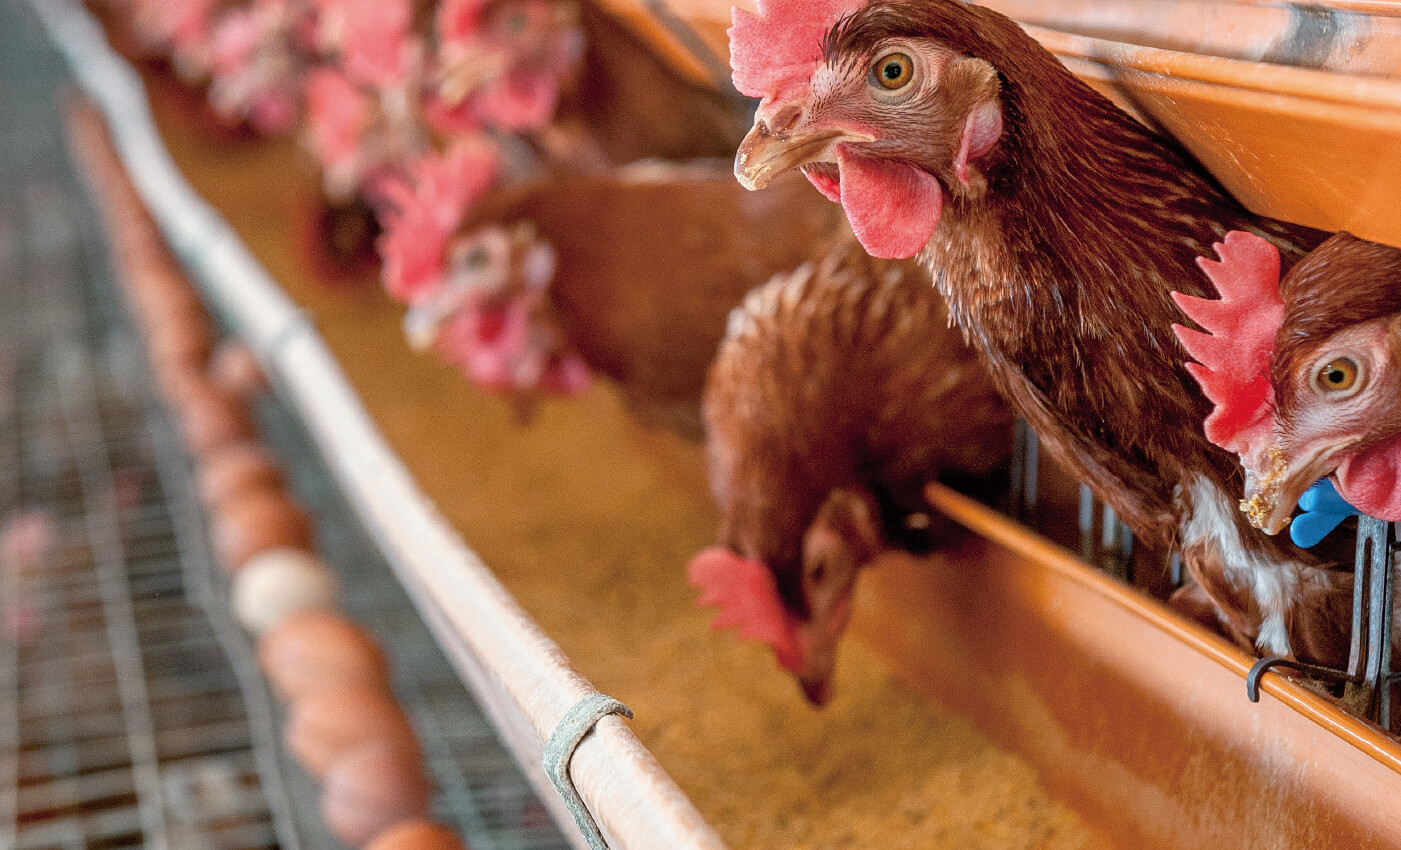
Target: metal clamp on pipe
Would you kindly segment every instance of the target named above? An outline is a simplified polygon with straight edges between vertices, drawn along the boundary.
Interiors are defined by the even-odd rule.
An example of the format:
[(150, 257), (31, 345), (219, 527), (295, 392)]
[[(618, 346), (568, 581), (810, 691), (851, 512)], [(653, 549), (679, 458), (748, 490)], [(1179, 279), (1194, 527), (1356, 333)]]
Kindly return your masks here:
[(603, 693), (594, 693), (575, 704), (560, 721), (546, 743), (542, 763), (545, 771), (562, 797), (591, 850), (609, 850), (600, 829), (569, 776), (569, 765), (575, 751), (583, 740), (600, 720), (612, 714), (618, 714), (630, 719), (635, 715), (629, 707)]

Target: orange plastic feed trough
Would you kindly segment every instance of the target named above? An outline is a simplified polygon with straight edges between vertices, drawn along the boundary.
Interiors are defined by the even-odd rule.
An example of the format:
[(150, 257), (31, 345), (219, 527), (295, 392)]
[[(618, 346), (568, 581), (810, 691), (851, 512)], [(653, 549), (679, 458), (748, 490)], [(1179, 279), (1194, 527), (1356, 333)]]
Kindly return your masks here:
[[(1393, 739), (1280, 676), (1267, 676), (1261, 704), (1246, 702), (1243, 680), (1250, 658), (996, 513), (937, 486), (929, 494), (939, 509), (980, 535), (952, 554), (928, 562), (890, 557), (863, 577), (853, 631), (927, 697), (975, 720), (993, 739), (1019, 753), (1090, 823), (1126, 847), (1401, 847), (1401, 822), (1390, 815), (1401, 794), (1401, 749)], [(100, 68), (82, 78), (113, 120), (127, 164), (173, 241), (201, 245), (212, 295), (261, 352), (325, 448), (334, 452), (341, 480), (467, 679), (482, 695), (522, 760), (534, 768), (542, 741), (562, 713), (591, 688), (426, 501), (366, 416), (354, 385), (346, 380), (315, 333), (235, 243), (197, 236), (201, 215), (160, 156), (139, 153), (157, 140), (132, 117), (110, 74)], [(1329, 215), (1364, 234), (1401, 244), (1401, 217), (1344, 218), (1365, 189), (1396, 194), (1401, 177), (1378, 151), (1401, 150), (1401, 103), (1392, 81), (1135, 48), (1049, 30), (1033, 32), (1074, 67), (1164, 127), (1191, 127), (1184, 140), (1250, 203), (1302, 211), (1288, 216), (1322, 225)], [(573, 776), (615, 848), (720, 848), (721, 841), (622, 722), (610, 718), (578, 753)], [(1312, 139), (1343, 126), (1374, 132), (1362, 162), (1377, 163), (1369, 178), (1332, 197), (1317, 186), (1339, 186), (1345, 157), (1320, 156), (1316, 171), (1290, 172), (1306, 159), (1262, 141), (1283, 126)], [(728, 20), (728, 3), (682, 9), (712, 44)], [(1311, 124), (1300, 118), (1312, 108), (1326, 116)], [(1281, 79), (1293, 86), (1283, 95), (1273, 88)]]

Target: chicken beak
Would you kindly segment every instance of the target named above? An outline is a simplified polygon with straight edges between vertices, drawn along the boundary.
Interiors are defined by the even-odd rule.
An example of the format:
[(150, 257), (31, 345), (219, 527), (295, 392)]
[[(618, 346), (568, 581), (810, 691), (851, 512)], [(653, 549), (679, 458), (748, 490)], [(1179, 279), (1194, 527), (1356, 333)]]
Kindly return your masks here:
[(831, 697), (831, 679), (829, 675), (825, 677), (800, 677), (799, 682), (805, 696), (812, 705), (819, 707), (826, 705)]
[(763, 189), (783, 173), (806, 164), (817, 162), (835, 162), (836, 146), (843, 143), (867, 143), (877, 140), (873, 135), (844, 128), (828, 126), (799, 127), (800, 117), (792, 117), (792, 111), (781, 110), (769, 120), (758, 118), (737, 151), (734, 169), (736, 177), (745, 188), (753, 191)]
[(457, 106), (483, 86), (505, 73), (510, 67), (511, 57), (506, 50), (483, 50), (463, 56), (451, 65), (451, 69), (445, 73), (440, 83), (439, 94), (449, 106)]
[(806, 698), (815, 706), (821, 707), (829, 701), (831, 696), (831, 683), (834, 676), (836, 663), (836, 639), (809, 622), (798, 625), (798, 640), (801, 656), (798, 664), (789, 668), (796, 676)]
[(432, 297), (411, 305), (403, 319), (403, 331), (411, 349), (418, 353), (423, 353), (432, 347), (444, 322), (448, 317), (450, 312), (445, 306), (445, 299), (438, 297)]
[(1299, 499), (1317, 481), (1335, 471), (1337, 467), (1335, 457), (1348, 446), (1336, 444), (1300, 454), (1291, 461), (1283, 449), (1277, 446), (1266, 450), (1263, 462), (1252, 473), (1254, 485), (1248, 498), (1241, 502), (1241, 510), (1246, 513), (1252, 525), (1270, 535), (1275, 535), (1288, 526)]

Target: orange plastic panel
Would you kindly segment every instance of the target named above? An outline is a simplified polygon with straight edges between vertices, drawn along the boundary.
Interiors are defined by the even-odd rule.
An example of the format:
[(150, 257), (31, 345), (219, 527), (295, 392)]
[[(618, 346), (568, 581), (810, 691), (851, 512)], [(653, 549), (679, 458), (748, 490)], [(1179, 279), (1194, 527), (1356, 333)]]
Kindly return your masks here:
[(1171, 848), (1401, 848), (1401, 821), (1394, 813), (1401, 795), (1401, 748), (1385, 734), (1344, 713), (1332, 703), (1274, 674), (1267, 675), (1261, 703), (1248, 703), (1242, 678), (1252, 659), (1146, 598), (1090, 569), (1077, 559), (971, 500), (936, 485), (930, 495), (942, 510), (983, 534), (946, 559), (889, 558), (863, 578), (853, 629), (931, 698), (973, 719), (994, 739), (1026, 757), (1041, 771), (1044, 781), (1124, 846)]

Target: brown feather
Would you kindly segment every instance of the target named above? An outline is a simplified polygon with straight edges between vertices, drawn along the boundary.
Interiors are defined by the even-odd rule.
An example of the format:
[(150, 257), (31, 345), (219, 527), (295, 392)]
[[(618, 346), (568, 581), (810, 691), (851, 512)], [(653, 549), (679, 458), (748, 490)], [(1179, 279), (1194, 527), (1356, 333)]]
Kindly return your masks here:
[[(1171, 324), (1184, 318), (1168, 297), (1172, 290), (1205, 297), (1215, 294), (1194, 263), (1231, 229), (1260, 234), (1280, 247), (1286, 269), (1323, 239), (1323, 233), (1257, 216), (1244, 209), (1176, 143), (1143, 127), (1076, 78), (1010, 20), (990, 10), (949, 0), (878, 0), (842, 22), (829, 40), (829, 56), (845, 52), (864, 59), (881, 40), (894, 36), (926, 39), (991, 63), (1000, 74), (1004, 136), (981, 164), (988, 191), (975, 199), (950, 191), (939, 226), (921, 258), (971, 342), (987, 356), (993, 378), (1040, 435), (1051, 455), (1082, 480), (1141, 536), (1154, 545), (1176, 546), (1194, 509), (1191, 483), (1203, 479), (1223, 494), (1243, 491), (1237, 459), (1206, 441), (1201, 424), (1211, 407), (1182, 366), (1188, 358), (1172, 334)], [(1318, 578), (1319, 559), (1284, 540), (1262, 536), (1231, 510), (1247, 559), (1259, 558), (1285, 571), (1296, 637), (1312, 630), (1301, 622), (1345, 591), (1346, 578)], [(1188, 569), (1244, 637), (1255, 639), (1261, 615), (1247, 599), (1254, 581), (1248, 574), (1228, 574), (1219, 552), (1185, 551)], [(1337, 661), (1336, 641), (1307, 641), (1329, 652), (1314, 659)], [(1325, 586), (1320, 603), (1304, 591)]]
[(706, 372), (724, 333), (728, 312), (755, 286), (804, 262), (815, 245), (827, 244), (847, 233), (839, 209), (812, 193), (794, 174), (771, 194), (748, 193), (734, 182), (727, 162), (701, 162), (688, 165), (648, 164), (608, 175), (572, 175), (544, 180), (485, 202), (464, 228), (467, 232), (487, 222), (507, 224), (528, 220), (558, 255), (557, 272), (548, 292), (562, 333), (591, 367), (619, 382), (632, 406), (644, 419), (698, 439), (700, 435), (700, 400)]
[(921, 494), (925, 484), (947, 474), (986, 476), (1006, 460), (1010, 443), (1010, 413), (991, 385), (979, 361), (949, 326), (942, 302), (913, 263), (874, 261), (853, 244), (835, 250), (818, 264), (778, 278), (749, 295), (735, 312), (706, 386), (705, 416), (712, 487), (722, 514), (719, 541), (745, 556), (762, 561), (774, 571), (786, 602), (801, 615), (806, 610), (800, 589), (802, 539), (828, 494), (838, 488), (853, 488), (901, 511), (928, 509)]

